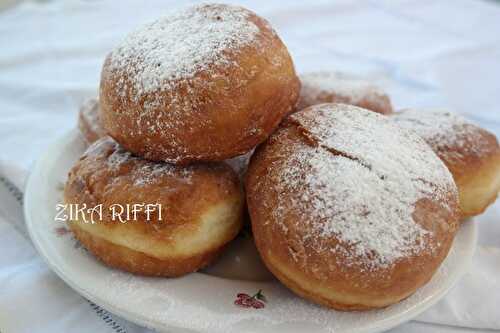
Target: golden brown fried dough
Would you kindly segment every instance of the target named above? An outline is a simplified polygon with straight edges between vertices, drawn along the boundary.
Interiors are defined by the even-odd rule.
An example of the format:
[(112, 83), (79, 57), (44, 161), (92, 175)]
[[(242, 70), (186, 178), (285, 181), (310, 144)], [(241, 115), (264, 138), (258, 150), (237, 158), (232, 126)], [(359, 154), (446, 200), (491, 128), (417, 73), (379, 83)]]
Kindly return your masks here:
[(192, 7), (162, 18), (132, 33), (107, 56), (102, 70), (100, 96), (103, 125), (112, 137), (128, 150), (139, 156), (152, 160), (181, 164), (197, 161), (219, 161), (246, 153), (266, 138), (295, 106), (299, 94), (300, 84), (295, 72), (292, 60), (285, 46), (268, 22), (246, 9), (230, 5), (206, 4)]
[[(69, 220), (70, 227), (84, 246), (107, 265), (142, 275), (177, 276), (198, 270), (211, 262), (221, 251), (226, 244), (236, 236), (242, 225), (243, 197), (238, 177), (231, 168), (223, 163), (202, 164), (185, 167), (180, 167), (169, 164), (152, 162), (131, 155), (110, 138), (106, 137), (93, 144), (70, 171), (64, 194), (65, 203), (91, 207), (102, 204), (102, 218), (94, 216), (96, 223), (85, 223), (84, 219), (90, 221), (90, 212)], [(155, 204), (160, 206), (148, 215), (144, 209), (134, 216), (119, 215), (126, 220), (122, 222), (117, 216), (121, 208), (133, 205)]]
[(450, 172), (423, 140), (413, 133), (400, 128), (387, 117), (353, 106), (341, 104), (324, 104), (311, 107), (289, 116), (269, 140), (258, 148), (251, 160), (246, 181), (247, 199), (255, 241), (263, 261), (274, 275), (297, 294), (314, 302), (340, 310), (360, 310), (384, 307), (406, 298), (429, 281), (447, 255), (457, 229), (458, 219), (458, 193)]
[(298, 111), (315, 104), (330, 103), (343, 103), (358, 106), (382, 114), (391, 114), (393, 110), (389, 96), (380, 88), (372, 83), (349, 74), (338, 72), (320, 71), (322, 72), (313, 72), (300, 75), (301, 89), (298, 106)]
[(459, 191), (460, 199), (460, 205), (463, 217), (473, 216), (482, 213), (491, 204), (495, 201), (500, 190), (500, 148), (495, 135), (456, 114), (443, 110), (435, 109), (409, 110), (394, 114), (393, 118), (399, 125), (414, 131), (424, 139), (445, 164), (453, 175)]

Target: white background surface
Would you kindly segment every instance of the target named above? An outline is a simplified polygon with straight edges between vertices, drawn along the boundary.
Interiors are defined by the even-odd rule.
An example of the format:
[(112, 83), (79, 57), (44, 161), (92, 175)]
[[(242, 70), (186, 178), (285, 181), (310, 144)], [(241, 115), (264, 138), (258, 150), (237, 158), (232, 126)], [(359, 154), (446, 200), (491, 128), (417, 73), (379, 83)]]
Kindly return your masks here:
[[(500, 136), (500, 6), (479, 0), (437, 1), (280, 1), (261, 0), (240, 2), (270, 20), (289, 48), (299, 72), (322, 69), (349, 71), (367, 76), (387, 89), (396, 107), (447, 107), (469, 117)], [(6, 177), (22, 186), (24, 175), (38, 155), (50, 142), (75, 125), (77, 109), (83, 99), (97, 94), (100, 70), (104, 56), (120, 38), (137, 25), (155, 18), (175, 5), (180, 1), (143, 1), (75, 1), (32, 3), (28, 2), (0, 13), (0, 176)], [(27, 242), (4, 221), (14, 223), (20, 220), (14, 203), (2, 198), (0, 207), (0, 331), (5, 332), (59, 332), (116, 331), (98, 317), (84, 300), (70, 290), (47, 269)], [(500, 204), (498, 203), (480, 217), (480, 247), (471, 271), (443, 301), (418, 319), (433, 324), (414, 322), (399, 328), (395, 332), (417, 332), (424, 329), (436, 332), (461, 332), (476, 328), (500, 330), (500, 264)], [(120, 322), (130, 332), (138, 331), (135, 326)]]

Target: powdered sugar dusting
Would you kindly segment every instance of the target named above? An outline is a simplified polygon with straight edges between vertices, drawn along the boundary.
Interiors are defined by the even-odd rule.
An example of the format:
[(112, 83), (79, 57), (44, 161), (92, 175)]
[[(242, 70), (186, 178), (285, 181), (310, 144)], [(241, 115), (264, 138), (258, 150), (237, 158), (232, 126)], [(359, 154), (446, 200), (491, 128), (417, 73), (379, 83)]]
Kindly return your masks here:
[[(148, 324), (160, 331), (168, 327), (207, 333), (211, 332), (270, 331), (285, 330), (292, 327), (308, 331), (316, 331), (335, 333), (366, 329), (375, 326), (382, 327), (389, 319), (400, 318), (403, 313), (408, 317), (414, 315), (454, 282), (461, 277), (474, 251), (476, 223), (465, 223), (461, 227), (449, 255), (431, 281), (410, 297), (392, 306), (374, 311), (352, 312), (333, 311), (325, 307), (317, 306), (295, 295), (277, 281), (266, 283), (248, 282), (210, 277), (202, 273), (193, 273), (182, 278), (170, 279), (144, 277), (108, 268), (92, 258), (89, 253), (74, 248), (73, 240), (69, 237), (57, 237), (52, 230), (61, 224), (53, 219), (53, 205), (46, 205), (50, 210), (50, 214), (41, 214), (37, 222), (41, 232), (40, 244), (49, 244), (47, 249), (48, 261), (64, 252), (63, 261), (59, 265), (62, 272), (68, 277), (71, 284), (86, 286), (91, 298), (107, 304), (121, 313), (130, 313), (129, 320)], [(258, 289), (263, 289), (269, 301), (265, 311), (250, 311), (233, 306), (234, 295), (239, 292), (251, 292)], [(60, 179), (61, 175), (66, 173), (65, 167), (73, 163), (80, 155), (80, 151), (74, 149), (72, 138), (66, 149), (59, 151), (52, 156), (56, 167), (47, 168), (46, 179)], [(47, 195), (50, 202), (56, 203), (59, 191), (46, 191), (40, 188)]]
[[(445, 156), (451, 154), (476, 155), (489, 151), (492, 147), (488, 141), (483, 139), (482, 134), (478, 126), (461, 116), (442, 109), (429, 109), (419, 110), (409, 109), (393, 115), (392, 119), (400, 126), (410, 130), (414, 131), (430, 145), (441, 157), (456, 158), (460, 158), (460, 156)], [(452, 147), (456, 149), (449, 149)]]
[(305, 241), (311, 237), (318, 251), (324, 251), (319, 240), (335, 237), (342, 242), (330, 251), (341, 251), (343, 256), (352, 259), (344, 265), (360, 264), (367, 269), (389, 266), (400, 258), (408, 256), (429, 248), (428, 238), (432, 236), (432, 231), (426, 230), (413, 220), (415, 205), (420, 199), (427, 198), (436, 201), (446, 198), (450, 192), (457, 194), (451, 174), (420, 138), (408, 131), (398, 128), (386, 117), (351, 106), (339, 104), (325, 104), (313, 107), (312, 112), (299, 112), (289, 118), (306, 139), (283, 154), (277, 177), (273, 180), (280, 192), (295, 193), (290, 196), (278, 196), (278, 207), (274, 213), (278, 222), (288, 209), (293, 209), (309, 227), (310, 233), (304, 236)]
[[(192, 169), (188, 167), (184, 168), (166, 163), (158, 163), (142, 159), (133, 155), (122, 147), (109, 136), (99, 140), (89, 147), (85, 153), (86, 158), (102, 159), (105, 158), (106, 172), (112, 173), (116, 177), (120, 175), (122, 170), (126, 170), (126, 174), (129, 175), (134, 186), (145, 186), (154, 184), (161, 180), (163, 176), (174, 176), (180, 179), (184, 179), (188, 182), (193, 173)], [(95, 165), (103, 166), (101, 163)]]
[[(337, 102), (351, 104), (359, 104), (363, 99), (373, 103), (377, 103), (381, 102), (381, 96), (386, 96), (383, 90), (370, 82), (346, 73), (322, 71), (323, 72), (312, 72), (301, 75), (300, 78), (302, 84), (301, 95), (301, 101), (302, 107), (305, 107), (323, 102)], [(336, 100), (332, 100), (334, 95)]]
[(229, 48), (234, 51), (243, 46), (253, 42), (260, 28), (247, 19), (250, 12), (240, 7), (227, 5), (214, 5), (202, 4), (185, 9), (163, 17), (131, 33), (112, 53), (110, 57), (111, 69), (125, 72), (132, 81), (133, 86), (139, 94), (171, 88), (167, 82), (193, 77), (197, 72), (209, 70), (212, 65), (221, 66), (232, 63), (226, 53)]

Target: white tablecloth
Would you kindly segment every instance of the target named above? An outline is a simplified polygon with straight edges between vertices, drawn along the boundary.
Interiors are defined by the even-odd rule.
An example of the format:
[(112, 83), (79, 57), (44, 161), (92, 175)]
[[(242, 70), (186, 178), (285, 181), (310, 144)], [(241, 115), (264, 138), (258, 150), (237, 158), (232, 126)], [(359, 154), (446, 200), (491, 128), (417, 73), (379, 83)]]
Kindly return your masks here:
[[(179, 1), (73, 1), (25, 3), (0, 13), (0, 332), (141, 332), (146, 330), (109, 314), (72, 291), (46, 267), (23, 234), (21, 193), (26, 175), (35, 159), (50, 142), (75, 125), (78, 106), (87, 97), (96, 95), (103, 58), (113, 45), (136, 25), (153, 19), (170, 8), (179, 5)], [(500, 136), (500, 5), (479, 0), (429, 1), (418, 0), (396, 1), (281, 1), (259, 0), (240, 2), (271, 21), (288, 46), (299, 72), (322, 69), (334, 69), (362, 74), (376, 81), (390, 93), (396, 108), (443, 106), (464, 114)], [(498, 202), (480, 217), (480, 244), (471, 270), (442, 301), (412, 322), (396, 328), (392, 332), (477, 332), (483, 329), (500, 330), (500, 206)]]

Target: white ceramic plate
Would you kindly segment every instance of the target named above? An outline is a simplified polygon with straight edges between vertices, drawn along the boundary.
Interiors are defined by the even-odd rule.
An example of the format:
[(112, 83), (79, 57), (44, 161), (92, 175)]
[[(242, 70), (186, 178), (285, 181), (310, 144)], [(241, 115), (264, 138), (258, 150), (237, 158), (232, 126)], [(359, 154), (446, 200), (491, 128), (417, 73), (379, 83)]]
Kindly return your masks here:
[[(411, 319), (438, 301), (466, 271), (476, 245), (476, 224), (469, 220), (462, 226), (455, 239), (450, 254), (432, 280), (415, 294), (404, 301), (382, 310), (348, 313), (329, 310), (310, 303), (294, 295), (276, 281), (266, 282), (255, 282), (225, 279), (197, 272), (181, 278), (172, 279), (140, 277), (108, 268), (96, 260), (82, 248), (75, 246), (75, 241), (69, 233), (61, 235), (63, 223), (55, 221), (55, 206), (62, 198), (62, 188), (68, 171), (84, 150), (84, 145), (76, 130), (61, 138), (51, 146), (36, 164), (27, 184), (25, 199), (25, 213), (27, 226), (33, 241), (42, 256), (56, 273), (68, 284), (82, 295), (111, 312), (138, 324), (162, 331), (179, 332), (330, 332), (379, 332)], [(243, 292), (252, 294), (261, 288), (268, 301), (264, 309), (240, 308), (233, 304), (237, 293)]]

